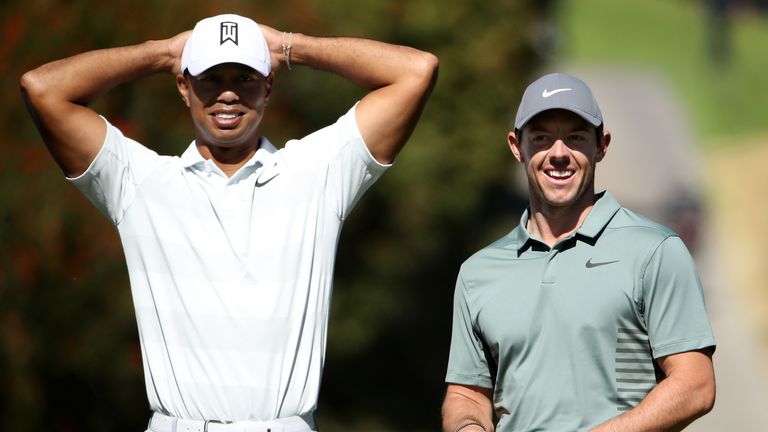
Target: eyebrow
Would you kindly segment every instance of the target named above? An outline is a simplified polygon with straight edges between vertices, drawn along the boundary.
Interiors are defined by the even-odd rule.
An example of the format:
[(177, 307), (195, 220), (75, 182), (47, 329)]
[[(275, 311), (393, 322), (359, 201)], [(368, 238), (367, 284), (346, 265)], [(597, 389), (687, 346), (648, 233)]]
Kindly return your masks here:
[[(531, 123), (528, 127), (530, 132), (545, 132), (549, 133), (547, 129), (543, 126), (541, 124)], [(567, 133), (581, 132), (588, 133), (590, 132), (588, 125), (584, 124), (580, 124), (569, 130)]]
[[(223, 72), (219, 70), (207, 70), (202, 72), (196, 76), (193, 76), (193, 78), (198, 78), (208, 76), (216, 76), (216, 77), (228, 75), (228, 72)], [(239, 70), (232, 74), (232, 76), (243, 76), (264, 77), (255, 70), (250, 70), (242, 69), (244, 70)]]

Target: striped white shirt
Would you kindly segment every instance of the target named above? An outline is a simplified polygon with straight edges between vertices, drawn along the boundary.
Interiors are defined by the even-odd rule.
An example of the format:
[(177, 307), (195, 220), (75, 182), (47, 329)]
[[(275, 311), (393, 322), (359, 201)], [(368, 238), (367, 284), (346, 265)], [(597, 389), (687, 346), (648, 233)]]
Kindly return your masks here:
[(116, 225), (123, 244), (139, 328), (148, 397), (152, 410), (185, 419), (265, 420), (309, 413), (315, 410), (322, 370), (335, 254), (342, 223), (364, 191), (387, 169), (371, 156), (359, 132), (353, 108), (335, 123), (302, 139), (290, 141), (279, 151), (263, 137), (258, 152), (235, 174), (228, 179), (215, 164), (202, 158), (193, 142), (181, 157), (161, 156), (127, 137), (110, 124), (103, 148), (86, 172), (71, 181)]

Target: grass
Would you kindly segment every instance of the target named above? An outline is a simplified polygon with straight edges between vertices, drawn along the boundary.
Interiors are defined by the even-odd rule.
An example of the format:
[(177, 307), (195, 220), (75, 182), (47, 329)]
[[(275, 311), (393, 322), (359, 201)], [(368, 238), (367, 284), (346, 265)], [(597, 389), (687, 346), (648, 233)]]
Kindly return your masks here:
[(697, 133), (705, 143), (723, 143), (722, 137), (729, 137), (728, 143), (737, 143), (745, 137), (768, 133), (768, 86), (765, 79), (768, 62), (768, 17), (757, 16), (754, 12), (742, 11), (731, 14), (730, 61), (724, 64), (715, 63), (710, 55), (708, 30), (712, 27), (704, 2), (657, 0), (562, 0), (557, 16), (557, 23), (562, 35), (559, 56), (566, 62), (581, 65), (629, 65), (652, 70), (662, 74), (678, 92)]

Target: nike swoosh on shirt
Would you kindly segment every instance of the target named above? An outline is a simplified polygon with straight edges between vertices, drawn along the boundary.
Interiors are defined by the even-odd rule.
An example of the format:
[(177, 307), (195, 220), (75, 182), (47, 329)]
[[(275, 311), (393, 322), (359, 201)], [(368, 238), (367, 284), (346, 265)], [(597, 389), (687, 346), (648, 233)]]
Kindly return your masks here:
[(600, 266), (602, 266), (614, 263), (619, 262), (619, 260), (608, 261), (602, 262), (592, 262), (592, 258), (588, 259), (584, 266), (587, 268), (592, 268)]
[(557, 89), (550, 91), (549, 91), (545, 88), (542, 93), (542, 97), (547, 98), (557, 93), (566, 91), (570, 91), (573, 89), (569, 88), (559, 88), (561, 89)]

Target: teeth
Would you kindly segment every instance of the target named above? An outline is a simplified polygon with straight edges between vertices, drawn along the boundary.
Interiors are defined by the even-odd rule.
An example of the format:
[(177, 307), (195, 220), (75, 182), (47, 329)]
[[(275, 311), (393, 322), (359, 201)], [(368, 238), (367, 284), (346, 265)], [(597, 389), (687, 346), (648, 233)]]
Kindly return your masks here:
[(570, 170), (566, 170), (560, 171), (550, 170), (552, 171), (548, 171), (548, 175), (552, 177), (559, 178), (566, 178), (571, 176), (575, 173), (574, 172)]
[(217, 113), (216, 116), (217, 118), (224, 119), (232, 119), (237, 117), (237, 115), (236, 114), (224, 113)]

